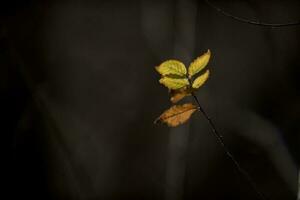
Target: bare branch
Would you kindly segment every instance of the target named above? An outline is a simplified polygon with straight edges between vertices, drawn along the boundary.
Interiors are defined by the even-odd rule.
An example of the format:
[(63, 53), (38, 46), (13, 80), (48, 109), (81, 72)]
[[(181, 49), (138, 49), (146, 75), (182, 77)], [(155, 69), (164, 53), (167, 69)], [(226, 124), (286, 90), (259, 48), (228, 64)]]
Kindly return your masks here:
[(230, 13), (225, 11), (219, 7), (215, 5), (215, 4), (208, 0), (205, 0), (206, 3), (211, 7), (220, 13), (225, 16), (243, 23), (245, 23), (253, 25), (262, 26), (273, 27), (273, 28), (277, 27), (281, 27), (296, 26), (300, 25), (300, 20), (288, 22), (286, 23), (271, 23), (259, 21), (255, 21), (245, 18), (237, 16), (234, 15)]

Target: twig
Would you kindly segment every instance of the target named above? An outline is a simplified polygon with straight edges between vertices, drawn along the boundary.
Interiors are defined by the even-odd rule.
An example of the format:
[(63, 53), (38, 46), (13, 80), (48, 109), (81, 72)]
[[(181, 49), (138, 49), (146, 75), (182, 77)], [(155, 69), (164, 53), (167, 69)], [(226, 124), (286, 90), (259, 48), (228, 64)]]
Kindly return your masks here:
[(211, 7), (223, 15), (227, 17), (231, 18), (240, 22), (249, 24), (254, 25), (262, 26), (273, 27), (280, 27), (295, 26), (300, 25), (300, 20), (288, 22), (286, 23), (270, 23), (258, 21), (255, 21), (248, 19), (236, 16), (230, 13), (225, 11), (211, 2), (212, 1), (206, 0), (204, 1)]
[(297, 200), (300, 200), (300, 170), (299, 168), (298, 177), (298, 194), (297, 197), (298, 195)]
[(260, 199), (265, 200), (267, 200), (266, 199), (262, 193), (260, 192), (256, 186), (255, 182), (252, 179), (246, 170), (241, 167), (239, 163), (235, 158), (228, 148), (225, 144), (223, 140), (222, 136), (217, 130), (213, 122), (209, 116), (207, 114), (199, 102), (198, 98), (197, 97), (193, 92), (192, 95), (198, 106), (199, 110), (204, 116), (209, 123), (210, 126), (214, 135), (223, 148), (226, 154), (233, 162), (238, 170), (244, 177), (249, 183), (253, 188), (257, 194)]

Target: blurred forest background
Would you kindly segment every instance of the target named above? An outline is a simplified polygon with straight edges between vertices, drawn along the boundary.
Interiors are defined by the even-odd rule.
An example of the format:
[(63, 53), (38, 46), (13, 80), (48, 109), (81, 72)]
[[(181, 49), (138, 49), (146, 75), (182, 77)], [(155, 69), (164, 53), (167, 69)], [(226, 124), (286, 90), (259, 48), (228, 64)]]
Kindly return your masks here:
[[(257, 187), (270, 200), (286, 200), (297, 199), (297, 166), (299, 166), (300, 146), (299, 126), (300, 102), (299, 76), (300, 72), (300, 26), (273, 28), (253, 25), (239, 22), (223, 15), (204, 1), (185, 0), (131, 1), (62, 0), (58, 1), (14, 0), (1, 1), (0, 38), (1, 133), (4, 152), (2, 159), (4, 168), (1, 180), (4, 187), (3, 199), (103, 199), (158, 199), (171, 200), (204, 199), (214, 200), (219, 199), (243, 200), (258, 199), (254, 191), (236, 169), (214, 137), (204, 117), (196, 113), (188, 123), (173, 129), (153, 124), (154, 119), (170, 105), (167, 90), (157, 82), (159, 77), (153, 67), (172, 57), (181, 60), (187, 64), (208, 49), (213, 53), (209, 66), (211, 77), (197, 94), (202, 105), (207, 111), (224, 137), (225, 142), (244, 168), (249, 172)], [(268, 22), (283, 23), (300, 19), (300, 0), (278, 1), (241, 0), (231, 1), (212, 0), (212, 2), (228, 12), (253, 20), (260, 20)]]

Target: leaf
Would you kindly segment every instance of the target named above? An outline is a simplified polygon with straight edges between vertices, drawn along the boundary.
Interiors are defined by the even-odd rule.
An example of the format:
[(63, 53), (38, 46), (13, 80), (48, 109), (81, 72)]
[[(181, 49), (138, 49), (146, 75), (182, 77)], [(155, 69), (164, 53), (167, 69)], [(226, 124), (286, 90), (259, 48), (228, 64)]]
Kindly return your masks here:
[(175, 78), (166, 76), (164, 77), (163, 77), (158, 81), (162, 84), (168, 88), (171, 89), (175, 90), (178, 89), (182, 88), (190, 84), (189, 83), (189, 82), (187, 78)]
[(191, 95), (191, 91), (192, 92), (190, 88), (184, 87), (186, 88), (182, 88), (177, 90), (172, 90), (170, 91), (171, 97), (170, 99), (172, 103), (176, 103), (185, 97)]
[(208, 64), (210, 57), (211, 53), (209, 49), (208, 51), (199, 57), (194, 60), (190, 65), (188, 69), (189, 78), (190, 78), (194, 75), (199, 72), (203, 69), (204, 69), (207, 64)]
[(203, 74), (197, 77), (194, 81), (192, 85), (193, 88), (197, 89), (205, 83), (209, 76), (209, 72), (210, 74), (209, 70), (205, 70), (207, 71)]
[(169, 126), (172, 127), (173, 127), (177, 126), (186, 122), (197, 109), (197, 106), (194, 105), (190, 103), (186, 103), (188, 104), (179, 105), (175, 105), (170, 108), (162, 113), (155, 121), (154, 123), (160, 123), (158, 122), (165, 123)]
[(163, 63), (156, 67), (155, 68), (162, 76), (171, 75), (178, 75), (182, 77), (186, 76), (187, 72), (187, 70), (185, 66), (182, 62), (175, 60), (168, 60), (164, 62)]

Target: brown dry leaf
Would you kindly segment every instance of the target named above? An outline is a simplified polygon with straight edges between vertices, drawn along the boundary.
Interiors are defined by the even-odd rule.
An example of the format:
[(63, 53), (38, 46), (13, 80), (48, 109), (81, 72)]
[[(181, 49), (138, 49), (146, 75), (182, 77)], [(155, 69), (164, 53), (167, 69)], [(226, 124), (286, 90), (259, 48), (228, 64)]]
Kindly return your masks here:
[(190, 103), (186, 103), (188, 104), (179, 105), (175, 105), (170, 108), (162, 113), (155, 121), (154, 123), (159, 123), (159, 122), (168, 124), (171, 127), (175, 127), (186, 122), (197, 109), (197, 106), (194, 105)]
[(171, 97), (170, 100), (172, 103), (176, 103), (185, 97), (191, 95), (191, 91), (192, 93), (191, 89), (187, 88), (181, 88), (183, 89), (174, 90), (170, 90)]

